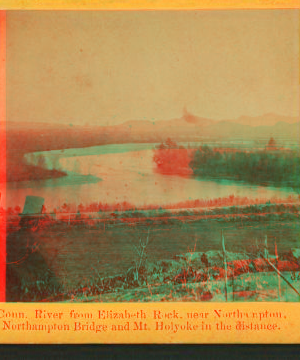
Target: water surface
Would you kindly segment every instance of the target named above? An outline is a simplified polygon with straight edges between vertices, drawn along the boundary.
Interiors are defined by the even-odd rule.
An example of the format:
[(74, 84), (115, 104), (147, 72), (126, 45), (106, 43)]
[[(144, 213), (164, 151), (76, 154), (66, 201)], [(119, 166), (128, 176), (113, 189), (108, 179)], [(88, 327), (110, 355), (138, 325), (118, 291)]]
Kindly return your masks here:
[(23, 206), (27, 195), (44, 196), (46, 207), (51, 210), (66, 203), (81, 204), (86, 205), (94, 202), (111, 203), (129, 202), (138, 206), (149, 204), (154, 204), (162, 206), (187, 200), (203, 199), (225, 197), (230, 195), (241, 196), (246, 196), (253, 199), (260, 198), (270, 199), (275, 197), (284, 198), (293, 193), (293, 189), (268, 186), (257, 186), (237, 181), (219, 180), (203, 180), (192, 177), (182, 177), (174, 175), (165, 175), (157, 173), (155, 164), (153, 160), (153, 149), (156, 144), (127, 144), (123, 145), (110, 145), (79, 149), (71, 149), (29, 154), (26, 155), (27, 161), (32, 164), (37, 164), (39, 156), (44, 156), (46, 165), (48, 169), (56, 168), (67, 172), (68, 176), (63, 178), (39, 181), (33, 181), (14, 183), (8, 183), (6, 206)]

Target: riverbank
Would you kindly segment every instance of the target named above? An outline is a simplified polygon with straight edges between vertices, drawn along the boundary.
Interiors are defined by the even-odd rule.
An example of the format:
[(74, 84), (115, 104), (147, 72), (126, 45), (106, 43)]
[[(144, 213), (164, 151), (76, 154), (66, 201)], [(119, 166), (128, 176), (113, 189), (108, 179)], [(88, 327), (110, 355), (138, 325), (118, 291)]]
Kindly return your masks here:
[(6, 177), (6, 182), (9, 183), (15, 182), (19, 183), (29, 181), (39, 181), (49, 179), (56, 179), (67, 176), (67, 173), (64, 171), (53, 169), (46, 169), (42, 167), (24, 164), (21, 159), (18, 163), (13, 163), (7, 159), (9, 172), (7, 170)]
[[(160, 208), (156, 209), (151, 207), (145, 209), (141, 209), (122, 211), (112, 205), (102, 206), (107, 209), (111, 206), (111, 211), (97, 211), (100, 205), (94, 204), (85, 208), (80, 206), (77, 208), (71, 205), (66, 204), (52, 213), (46, 213), (46, 207), (43, 214), (32, 217), (32, 222), (39, 223), (39, 229), (58, 227), (62, 229), (72, 227), (80, 229), (82, 227), (102, 230), (111, 226), (117, 226), (123, 224), (130, 226), (148, 226), (160, 224), (171, 224), (191, 222), (205, 222), (209, 221), (234, 222), (261, 222), (281, 220), (294, 220), (299, 219), (300, 211), (300, 204), (298, 198), (289, 197), (283, 203), (281, 199), (274, 199), (273, 204), (269, 201), (245, 205), (219, 206), (227, 200), (217, 198), (218, 202), (210, 202), (199, 207), (181, 208), (174, 207), (164, 209)], [(20, 230), (20, 218), (18, 215), (20, 209), (15, 210), (11, 209), (6, 212), (8, 216), (7, 223), (7, 232)], [(244, 200), (236, 197), (231, 203), (243, 204)], [(125, 205), (130, 207), (130, 204)]]

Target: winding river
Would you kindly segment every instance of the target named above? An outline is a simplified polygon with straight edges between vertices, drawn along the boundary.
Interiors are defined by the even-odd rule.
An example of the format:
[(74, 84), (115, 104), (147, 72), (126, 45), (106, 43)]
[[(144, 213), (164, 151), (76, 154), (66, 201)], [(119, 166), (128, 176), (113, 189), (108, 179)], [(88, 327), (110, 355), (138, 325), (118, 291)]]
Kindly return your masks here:
[(241, 182), (224, 180), (214, 181), (197, 179), (191, 176), (184, 177), (169, 175), (157, 174), (153, 156), (154, 144), (126, 144), (124, 145), (109, 145), (78, 149), (70, 149), (27, 154), (26, 159), (29, 164), (37, 164), (39, 157), (43, 155), (47, 169), (56, 168), (66, 171), (69, 175), (62, 178), (49, 180), (8, 183), (6, 198), (6, 207), (14, 207), (18, 205), (22, 208), (27, 195), (44, 196), (46, 208), (51, 210), (66, 203), (87, 205), (94, 202), (111, 203), (129, 202), (138, 206), (149, 204), (154, 204), (162, 206), (187, 200), (202, 199), (225, 197), (231, 195), (270, 199), (275, 197), (284, 198), (293, 193), (292, 188), (282, 188), (267, 186), (256, 186)]

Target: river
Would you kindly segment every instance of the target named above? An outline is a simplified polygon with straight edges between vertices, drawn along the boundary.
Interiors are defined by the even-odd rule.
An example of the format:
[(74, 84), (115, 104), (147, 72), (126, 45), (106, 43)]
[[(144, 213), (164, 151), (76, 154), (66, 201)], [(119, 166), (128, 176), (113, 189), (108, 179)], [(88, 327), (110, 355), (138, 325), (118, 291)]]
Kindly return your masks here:
[(27, 163), (36, 164), (41, 153), (45, 159), (45, 163), (48, 169), (55, 168), (68, 172), (68, 176), (62, 178), (39, 181), (8, 183), (6, 198), (6, 208), (18, 206), (22, 209), (27, 195), (44, 196), (46, 208), (50, 210), (65, 203), (87, 205), (94, 202), (111, 203), (129, 202), (137, 206), (152, 204), (162, 206), (187, 200), (203, 199), (225, 197), (231, 195), (270, 199), (275, 197), (284, 198), (294, 193), (291, 188), (283, 188), (268, 186), (258, 186), (236, 181), (220, 180), (216, 181), (208, 180), (200, 180), (190, 176), (183, 177), (159, 174), (153, 161), (153, 152), (154, 144), (127, 144), (123, 145), (109, 145), (78, 149), (72, 149), (26, 154)]

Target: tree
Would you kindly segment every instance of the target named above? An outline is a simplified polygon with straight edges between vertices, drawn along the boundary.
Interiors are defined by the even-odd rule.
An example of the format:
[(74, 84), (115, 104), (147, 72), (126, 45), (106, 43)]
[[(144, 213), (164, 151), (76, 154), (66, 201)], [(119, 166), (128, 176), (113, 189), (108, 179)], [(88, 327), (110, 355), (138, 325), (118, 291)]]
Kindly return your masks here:
[(167, 138), (166, 142), (165, 140), (165, 146), (169, 149), (174, 149), (178, 148), (178, 147), (177, 143), (170, 139), (170, 138)]
[(269, 150), (277, 150), (277, 146), (276, 142), (273, 137), (271, 137), (267, 145), (266, 149)]

